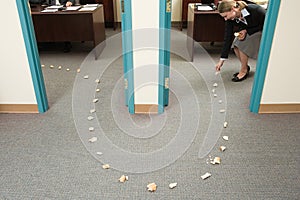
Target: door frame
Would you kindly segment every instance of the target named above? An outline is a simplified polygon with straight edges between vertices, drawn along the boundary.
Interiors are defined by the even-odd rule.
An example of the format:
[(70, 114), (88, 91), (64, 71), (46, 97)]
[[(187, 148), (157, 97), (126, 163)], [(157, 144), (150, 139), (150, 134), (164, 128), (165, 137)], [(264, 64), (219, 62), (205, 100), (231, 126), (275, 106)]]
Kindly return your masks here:
[(260, 112), (259, 111), (260, 104), (267, 70), (272, 46), (274, 35), (276, 25), (280, 6), (281, 0), (269, 0), (268, 5), (262, 36), (261, 41), (260, 48), (256, 65), (256, 72), (254, 76), (254, 79), (250, 101), (250, 105), (249, 107), (251, 112), (256, 113)]
[(28, 60), (31, 74), (35, 93), (36, 98), (37, 102), (38, 108), (39, 113), (43, 113), (47, 111), (48, 109), (48, 102), (46, 92), (43, 75), (42, 73), (39, 54), (38, 51), (36, 39), (34, 31), (33, 24), (30, 12), (30, 6), (28, 1), (22, 0), (16, 0), (17, 10), (18, 8), (19, 17), (25, 45)]

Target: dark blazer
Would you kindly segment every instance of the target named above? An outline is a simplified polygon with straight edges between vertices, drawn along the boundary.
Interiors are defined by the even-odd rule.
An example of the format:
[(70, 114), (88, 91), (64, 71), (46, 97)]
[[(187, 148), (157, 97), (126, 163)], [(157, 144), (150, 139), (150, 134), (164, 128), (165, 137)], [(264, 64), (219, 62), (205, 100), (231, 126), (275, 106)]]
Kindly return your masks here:
[[(72, 2), (73, 5), (75, 5), (75, 0), (59, 0), (59, 1), (61, 5), (65, 6), (68, 1)], [(50, 5), (54, 5), (56, 1), (54, 0), (48, 0), (48, 4)]]
[(233, 39), (235, 27), (240, 31), (240, 30), (244, 30), (246, 29), (248, 34), (251, 35), (255, 33), (263, 30), (264, 23), (266, 10), (259, 5), (255, 4), (250, 4), (245, 8), (249, 13), (250, 15), (246, 16), (245, 18), (247, 22), (247, 25), (241, 22), (238, 23), (236, 20), (228, 20), (225, 22), (225, 26), (224, 43), (221, 55), (221, 58), (227, 58), (231, 48), (231, 44)]

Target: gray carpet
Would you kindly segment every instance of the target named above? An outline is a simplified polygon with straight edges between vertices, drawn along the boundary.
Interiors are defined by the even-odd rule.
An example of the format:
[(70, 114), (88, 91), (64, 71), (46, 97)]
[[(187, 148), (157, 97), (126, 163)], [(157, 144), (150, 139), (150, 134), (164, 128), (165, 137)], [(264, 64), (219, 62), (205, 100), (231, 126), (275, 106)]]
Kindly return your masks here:
[[(255, 69), (255, 60), (250, 61), (251, 70), (249, 78), (239, 84), (231, 82), (231, 76), (238, 68), (238, 62), (233, 54), (226, 63), (221, 73), (222, 81), (216, 89), (218, 95), (223, 84), (226, 95), (223, 103), (226, 113), (220, 114), (228, 123), (226, 130), (219, 121), (213, 121), (214, 103), (215, 99), (211, 95), (212, 85), (217, 79), (215, 75), (206, 77), (199, 73), (192, 64), (175, 54), (171, 54), (171, 82), (170, 103), (163, 116), (128, 115), (120, 93), (120, 102), (118, 115), (127, 116), (134, 122), (136, 130), (120, 126), (121, 122), (116, 120), (111, 104), (116, 87), (123, 74), (122, 58), (118, 57), (107, 67), (101, 77), (101, 83), (95, 87), (102, 89), (99, 93), (95, 93), (95, 98), (99, 98), (99, 102), (95, 104), (95, 120), (105, 133), (105, 138), (97, 132), (91, 133), (86, 129), (86, 135), (78, 131), (81, 126), (89, 127), (89, 121), (77, 125), (74, 113), (74, 81), (86, 74), (82, 70), (79, 74), (75, 71), (81, 66), (92, 48), (91, 43), (74, 43), (71, 53), (63, 53), (61, 44), (53, 45), (49, 44), (42, 46), (40, 50), (41, 63), (45, 65), (43, 71), (50, 108), (45, 114), (0, 114), (0, 199), (131, 199), (300, 199), (299, 160), (300, 114), (273, 114), (259, 115), (251, 113), (248, 108)], [(170, 153), (168, 157), (158, 156), (154, 164), (151, 155), (173, 141), (181, 124), (182, 115), (180, 94), (189, 99), (191, 94), (171, 88), (175, 86), (182, 87), (175, 77), (175, 71), (187, 80), (198, 99), (195, 111), (199, 108), (199, 121), (195, 137), (191, 137), (186, 150), (179, 157), (179, 148)], [(129, 152), (148, 155), (127, 164), (124, 156), (124, 166), (111, 165), (111, 169), (105, 170), (101, 166), (115, 159), (112, 149), (102, 148), (98, 145), (106, 138), (116, 146)], [(207, 135), (210, 125), (221, 127), (221, 132), (212, 134), (219, 136), (209, 153), (203, 158), (199, 157), (199, 151)], [(157, 166), (170, 157), (176, 160), (156, 170), (140, 173), (121, 171), (129, 165), (133, 168), (149, 158), (148, 168)], [(217, 43), (213, 46), (204, 43), (200, 45), (212, 56), (203, 62), (217, 62), (222, 43)], [(143, 126), (146, 133), (148, 126), (163, 121), (163, 127), (150, 137), (142, 138), (131, 134), (143, 133)], [(210, 157), (221, 156), (221, 165), (206, 164)], [(148, 192), (146, 186), (153, 181), (158, 185), (156, 192)], [(102, 140), (91, 144), (84, 139), (96, 136)], [(129, 175), (129, 180), (124, 183), (117, 182), (122, 174)], [(192, 122), (187, 122), (187, 139), (193, 129)], [(213, 175), (207, 179), (202, 181), (201, 176), (207, 172)], [(108, 38), (119, 32), (108, 29)], [(168, 185), (173, 182), (179, 183), (174, 189), (169, 189)], [(220, 145), (224, 145), (228, 148), (223, 153), (218, 150)], [(88, 110), (81, 115), (85, 118), (90, 115)], [(225, 135), (230, 136), (227, 142), (221, 138)], [(101, 151), (104, 155), (95, 155), (95, 151)], [(200, 54), (204, 49), (196, 49)], [(100, 59), (96, 63), (106, 62)], [(93, 82), (91, 73), (89, 81)], [(48, 66), (55, 65), (53, 69)], [(60, 64), (62, 69), (57, 69)]]

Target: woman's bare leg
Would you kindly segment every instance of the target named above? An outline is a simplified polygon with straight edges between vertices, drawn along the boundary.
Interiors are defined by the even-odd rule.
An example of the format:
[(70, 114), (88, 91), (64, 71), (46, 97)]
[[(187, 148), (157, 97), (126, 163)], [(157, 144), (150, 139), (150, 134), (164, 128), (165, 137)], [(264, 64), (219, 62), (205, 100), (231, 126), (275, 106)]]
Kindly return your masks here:
[(239, 60), (241, 64), (241, 68), (238, 75), (236, 76), (240, 79), (244, 77), (248, 71), (248, 56), (237, 48), (238, 47), (234, 47), (234, 51)]

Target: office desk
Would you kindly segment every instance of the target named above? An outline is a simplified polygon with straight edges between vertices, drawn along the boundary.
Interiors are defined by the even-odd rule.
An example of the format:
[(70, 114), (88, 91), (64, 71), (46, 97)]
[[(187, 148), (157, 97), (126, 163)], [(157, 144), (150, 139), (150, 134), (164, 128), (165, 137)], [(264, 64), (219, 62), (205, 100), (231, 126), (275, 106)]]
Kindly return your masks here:
[(95, 4), (95, 3), (99, 4), (103, 4), (104, 9), (104, 13), (105, 25), (107, 27), (113, 27), (115, 31), (116, 28), (117, 15), (117, 13), (113, 11), (117, 11), (116, 6), (116, 1), (118, 0), (79, 0), (79, 2), (81, 5), (90, 4)]
[(188, 38), (187, 39), (187, 47), (191, 58), (191, 62), (193, 60), (194, 46), (194, 41), (199, 42), (224, 42), (225, 23), (224, 19), (220, 16), (218, 11), (197, 11), (195, 6), (193, 5), (195, 4), (189, 4), (188, 10), (187, 33)]
[[(44, 8), (39, 6), (35, 8), (31, 8), (32, 18), (37, 42), (63, 42), (68, 41), (72, 42), (79, 41), (92, 41), (95, 48), (96, 46), (105, 40), (105, 28), (103, 10), (103, 5), (99, 5), (94, 11), (60, 11), (52, 13), (47, 13), (39, 12)], [(96, 60), (103, 49), (105, 45), (94, 49), (95, 53)]]

